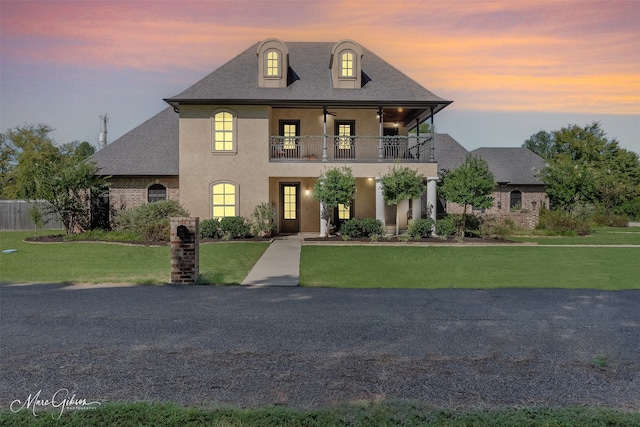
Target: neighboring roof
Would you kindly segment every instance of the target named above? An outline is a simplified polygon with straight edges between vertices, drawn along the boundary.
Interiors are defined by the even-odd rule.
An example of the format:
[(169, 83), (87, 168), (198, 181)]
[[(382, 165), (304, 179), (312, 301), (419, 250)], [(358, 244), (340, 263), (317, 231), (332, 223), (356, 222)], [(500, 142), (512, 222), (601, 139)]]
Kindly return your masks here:
[(443, 170), (449, 171), (454, 169), (464, 162), (465, 159), (469, 152), (453, 138), (448, 134), (437, 133), (435, 136), (434, 155), (438, 165), (439, 172)]
[(496, 182), (507, 182), (513, 185), (544, 185), (536, 176), (536, 173), (545, 167), (545, 160), (536, 154), (524, 147), (509, 148), (498, 148), (479, 148), (471, 152), (472, 155), (477, 156), (487, 161), (490, 169), (494, 176)]
[(169, 107), (149, 119), (96, 153), (92, 157), (99, 169), (100, 174), (105, 176), (114, 175), (153, 175), (158, 176), (179, 175), (179, 115), (174, 112), (173, 108)]
[(256, 51), (258, 44), (252, 46), (184, 91), (165, 101), (176, 107), (181, 103), (230, 103), (237, 102), (249, 104), (280, 105), (321, 105), (338, 106), (342, 104), (355, 105), (380, 105), (397, 106), (424, 108), (430, 105), (435, 107), (435, 113), (452, 102), (440, 98), (406, 75), (367, 49), (363, 48), (362, 71), (366, 76), (367, 83), (360, 89), (334, 89), (332, 85), (331, 71), (329, 67), (332, 49), (335, 43), (325, 42), (286, 42), (289, 53), (289, 66), (298, 78), (286, 88), (260, 88), (258, 84), (258, 68)]

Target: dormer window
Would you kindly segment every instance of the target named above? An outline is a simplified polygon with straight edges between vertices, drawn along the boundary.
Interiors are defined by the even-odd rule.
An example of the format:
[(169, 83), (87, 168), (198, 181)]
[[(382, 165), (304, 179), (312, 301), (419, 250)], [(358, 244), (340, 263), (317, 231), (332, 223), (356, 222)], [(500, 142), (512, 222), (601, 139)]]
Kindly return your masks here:
[(354, 53), (350, 51), (345, 51), (340, 54), (340, 77), (354, 77)]
[(265, 88), (282, 88), (287, 87), (288, 53), (288, 49), (284, 43), (277, 39), (268, 39), (260, 44), (257, 49), (258, 63), (258, 87)]
[(334, 45), (331, 54), (331, 60), (330, 65), (332, 77), (333, 87), (343, 89), (358, 89), (362, 87), (362, 65), (363, 49), (359, 44), (351, 40), (342, 40)]
[(266, 55), (266, 77), (268, 78), (277, 77), (281, 77), (280, 66), (280, 52), (276, 50), (269, 50)]

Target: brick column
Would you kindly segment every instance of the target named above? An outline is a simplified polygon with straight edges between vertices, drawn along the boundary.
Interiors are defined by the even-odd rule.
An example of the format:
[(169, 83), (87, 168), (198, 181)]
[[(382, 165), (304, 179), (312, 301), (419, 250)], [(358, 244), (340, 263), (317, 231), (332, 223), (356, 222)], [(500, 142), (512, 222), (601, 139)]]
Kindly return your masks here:
[(196, 284), (199, 276), (199, 218), (181, 217), (170, 218), (171, 281), (171, 283), (178, 284)]

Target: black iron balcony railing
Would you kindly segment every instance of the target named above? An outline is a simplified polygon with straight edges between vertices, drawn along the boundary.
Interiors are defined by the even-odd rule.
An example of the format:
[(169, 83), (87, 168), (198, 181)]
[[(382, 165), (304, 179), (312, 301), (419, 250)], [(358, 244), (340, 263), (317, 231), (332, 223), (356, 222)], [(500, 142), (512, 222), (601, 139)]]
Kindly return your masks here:
[(342, 136), (328, 135), (326, 136), (298, 136), (294, 137), (272, 136), (270, 142), (270, 161), (316, 161), (339, 162), (373, 162), (377, 161), (424, 162), (434, 162), (432, 135), (408, 136)]

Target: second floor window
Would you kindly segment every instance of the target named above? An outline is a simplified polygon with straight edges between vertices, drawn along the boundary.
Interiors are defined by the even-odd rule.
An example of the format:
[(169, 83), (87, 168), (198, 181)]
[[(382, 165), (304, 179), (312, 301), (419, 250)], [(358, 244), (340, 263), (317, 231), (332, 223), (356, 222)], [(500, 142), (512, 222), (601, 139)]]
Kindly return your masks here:
[(219, 112), (214, 115), (213, 147), (213, 151), (224, 151), (228, 152), (235, 151), (234, 142), (234, 116), (229, 112)]

